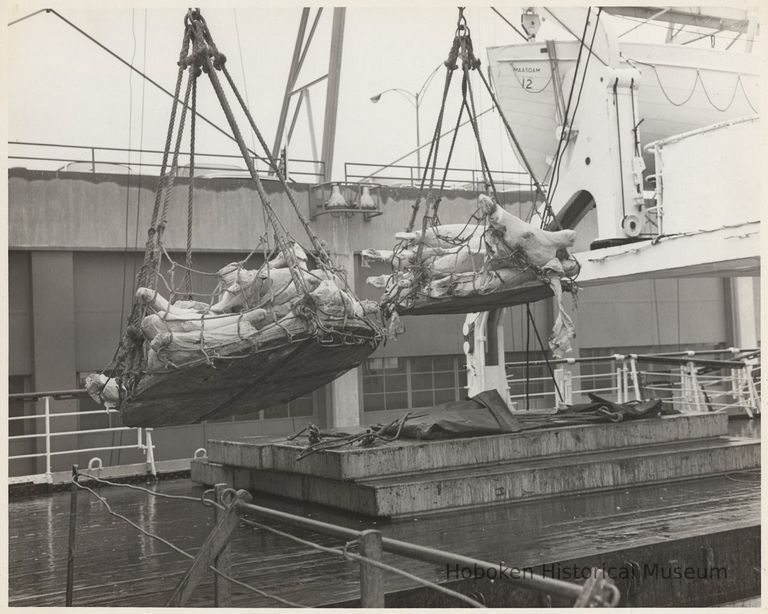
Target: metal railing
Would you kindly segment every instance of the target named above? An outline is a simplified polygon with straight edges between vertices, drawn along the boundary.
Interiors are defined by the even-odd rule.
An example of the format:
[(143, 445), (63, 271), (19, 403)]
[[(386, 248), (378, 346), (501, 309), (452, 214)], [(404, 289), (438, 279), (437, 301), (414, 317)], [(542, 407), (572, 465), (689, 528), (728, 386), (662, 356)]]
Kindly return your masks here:
[[(36, 402), (38, 408), (42, 405), (42, 412), (8, 417), (9, 425), (27, 422), (32, 423), (34, 432), (8, 436), (9, 444), (18, 441), (43, 441), (42, 449), (31, 453), (9, 454), (8, 458), (9, 462), (27, 459), (44, 459), (44, 472), (35, 474), (9, 477), (9, 483), (53, 483), (53, 459), (57, 457), (118, 450), (137, 450), (144, 454), (148, 470), (152, 475), (156, 475), (155, 459), (151, 428), (135, 428), (126, 426), (68, 430), (58, 430), (55, 423), (60, 419), (96, 415), (120, 414), (117, 410), (100, 410), (51, 412), (52, 401), (60, 401), (76, 399), (87, 395), (86, 390), (71, 390), (36, 393), (9, 394), (9, 402)], [(135, 443), (78, 447), (62, 450), (53, 450), (54, 439), (60, 437), (104, 434), (115, 432), (134, 432), (136, 439)], [(102, 460), (98, 457), (93, 457), (89, 462), (89, 468), (102, 468)]]
[(233, 506), (239, 513), (279, 522), (291, 527), (308, 530), (338, 538), (361, 546), (360, 569), (361, 607), (385, 607), (385, 590), (382, 571), (382, 554), (386, 552), (408, 558), (439, 565), (447, 570), (452, 567), (459, 569), (475, 570), (475, 574), (487, 578), (493, 577), (528, 590), (572, 600), (575, 607), (618, 606), (619, 593), (612, 581), (598, 569), (593, 569), (589, 579), (583, 586), (534, 573), (528, 569), (511, 568), (502, 564), (489, 562), (458, 554), (382, 536), (379, 530), (356, 530), (256, 505), (247, 500), (237, 499)]
[[(23, 161), (26, 168), (67, 172), (97, 172), (127, 174), (159, 175), (164, 151), (155, 149), (126, 148), (17, 141), (9, 141), (8, 146), (8, 159)], [(246, 178), (250, 176), (242, 161), (242, 157), (237, 154), (204, 153), (195, 151), (195, 177), (200, 178)], [(287, 171), (289, 177), (302, 178), (311, 183), (322, 181), (324, 177), (324, 162), (315, 160), (282, 158), (280, 164)], [(253, 160), (259, 172), (269, 179), (271, 167), (265, 157), (253, 156)], [(179, 177), (188, 176), (189, 152), (180, 152)]]
[[(760, 350), (729, 349), (650, 354), (620, 354), (592, 357), (505, 363), (508, 375), (507, 382), (512, 391), (524, 389), (524, 393), (510, 394), (511, 400), (518, 403), (525, 400), (529, 406), (561, 407), (588, 400), (588, 393), (594, 393), (619, 403), (650, 398), (660, 398), (662, 403), (682, 412), (742, 412), (751, 418), (760, 413), (761, 396), (760, 385)], [(522, 367), (552, 368), (552, 375), (522, 378), (512, 373)], [(581, 373), (579, 365), (597, 364), (597, 373)], [(724, 354), (734, 359), (728, 360), (705, 357)]]
[[(419, 187), (425, 168), (411, 165), (385, 165), (369, 163), (345, 163), (345, 182), (352, 183), (371, 181), (384, 185), (395, 187)], [(484, 192), (488, 189), (481, 169), (456, 168), (449, 168), (446, 174), (446, 188), (471, 190)], [(520, 171), (491, 171), (491, 175), (498, 191), (529, 191), (534, 194), (534, 186), (531, 178), (527, 173)], [(440, 182), (447, 169), (437, 169), (435, 173), (435, 181)]]
[[(436, 581), (425, 579), (383, 561), (383, 553), (387, 552), (407, 558), (440, 565), (446, 569), (446, 580), (450, 577), (450, 567), (455, 567), (457, 579), (467, 579), (464, 569), (478, 579), (498, 580), (526, 590), (570, 600), (574, 607), (616, 607), (620, 599), (620, 591), (607, 573), (599, 568), (592, 568), (583, 585), (535, 573), (531, 567), (513, 568), (502, 562), (494, 563), (382, 536), (379, 529), (353, 529), (253, 504), (253, 496), (245, 490), (235, 490), (224, 483), (217, 484), (199, 497), (164, 493), (139, 486), (115, 483), (81, 471), (73, 464), (71, 474), (70, 505), (65, 605), (72, 606), (75, 592), (74, 579), (76, 563), (78, 492), (83, 489), (99, 501), (107, 513), (190, 560), (190, 564), (167, 600), (166, 606), (184, 607), (188, 604), (194, 592), (210, 571), (214, 571), (213, 599), (215, 607), (232, 607), (232, 586), (236, 585), (261, 597), (294, 608), (312, 607), (319, 604), (299, 604), (232, 577), (233, 560), (231, 542), (236, 529), (242, 524), (328, 554), (339, 556), (359, 563), (360, 605), (365, 608), (384, 608), (386, 592), (384, 572), (400, 575), (417, 585), (431, 589), (461, 603), (476, 607), (486, 607), (484, 598), (476, 594), (466, 595)], [(150, 497), (165, 498), (213, 507), (214, 526), (194, 555), (112, 509), (105, 496), (85, 484), (90, 481), (112, 487), (122, 487), (146, 493)], [(330, 547), (252, 519), (265, 519), (288, 527), (330, 536), (343, 541), (343, 546)]]

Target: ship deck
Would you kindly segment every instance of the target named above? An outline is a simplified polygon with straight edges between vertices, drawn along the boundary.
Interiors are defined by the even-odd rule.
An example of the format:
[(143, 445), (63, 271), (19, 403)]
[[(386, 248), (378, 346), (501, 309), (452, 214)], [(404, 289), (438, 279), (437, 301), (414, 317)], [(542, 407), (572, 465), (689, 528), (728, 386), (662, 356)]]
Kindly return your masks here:
[[(691, 550), (694, 558), (701, 559), (701, 548), (723, 549), (723, 544), (734, 543), (733, 551), (717, 564), (735, 565), (759, 556), (760, 484), (755, 472), (750, 472), (600, 493), (577, 495), (390, 522), (378, 521), (309, 504), (257, 496), (255, 503), (358, 529), (379, 528), (386, 536), (510, 565), (525, 566), (561, 563), (625, 565), (628, 561), (642, 565), (670, 554), (672, 546)], [(110, 515), (96, 499), (81, 490), (79, 497), (74, 606), (162, 606), (188, 565), (187, 560)], [(306, 606), (349, 604), (359, 598), (358, 565), (266, 532), (240, 527), (232, 541), (232, 575), (260, 589)], [(9, 501), (9, 606), (63, 606), (66, 571), (69, 492), (60, 492)], [(155, 498), (126, 488), (104, 487), (99, 489), (115, 510), (193, 554), (212, 526), (212, 512), (198, 503)], [(705, 597), (710, 604), (745, 599), (757, 593), (716, 582), (693, 583), (698, 594), (643, 595), (643, 583), (623, 587), (630, 604), (652, 602), (656, 605), (690, 605)], [(444, 583), (446, 568), (386, 554), (384, 561), (427, 579)], [(387, 605), (401, 605), (409, 591), (419, 590), (410, 580), (386, 573)], [(185, 478), (156, 482), (151, 488), (163, 493), (199, 496), (203, 489)], [(278, 604), (234, 586), (233, 606), (268, 607)], [(213, 603), (213, 586), (210, 577), (197, 589), (189, 606), (210, 607)], [(342, 546), (335, 538), (288, 528), (291, 533), (325, 546)], [(732, 586), (754, 586), (754, 579), (742, 575), (754, 572), (759, 587), (759, 570), (752, 572), (742, 564)], [(734, 434), (759, 437), (758, 423), (736, 423)], [(418, 597), (422, 607), (441, 604), (425, 593)], [(743, 545), (754, 543), (755, 553), (745, 552)]]

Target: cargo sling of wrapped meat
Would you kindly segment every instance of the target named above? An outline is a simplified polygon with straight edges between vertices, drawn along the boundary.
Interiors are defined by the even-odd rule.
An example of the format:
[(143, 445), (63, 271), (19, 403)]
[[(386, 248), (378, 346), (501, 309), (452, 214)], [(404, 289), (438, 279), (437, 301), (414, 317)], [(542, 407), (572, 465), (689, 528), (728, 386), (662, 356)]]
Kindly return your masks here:
[(399, 315), (474, 312), (540, 300), (554, 295), (558, 305), (557, 316), (550, 345), (557, 356), (568, 350), (573, 333), (573, 325), (562, 304), (563, 282), (571, 292), (574, 288), (572, 280), (578, 272), (578, 265), (567, 251), (575, 244), (576, 234), (573, 230), (548, 231), (534, 226), (514, 216), (484, 194), (479, 196), (478, 216), (481, 223), (429, 226), (425, 232), (397, 233), (396, 238), (399, 242), (394, 250), (365, 250), (362, 255), (365, 260), (389, 263), (393, 273), (368, 278), (366, 283), (385, 290), (381, 301), (383, 309), (390, 319), (390, 332), (402, 330)]
[[(199, 9), (191, 9), (186, 13), (175, 90), (187, 94), (173, 99), (165, 147), (148, 230), (143, 262), (136, 278), (134, 302), (113, 359), (103, 371), (88, 380), (88, 392), (109, 408), (119, 407), (124, 425), (147, 427), (178, 425), (253, 413), (307, 395), (360, 364), (384, 339), (376, 303), (360, 301), (305, 217), (280, 165), (264, 142)], [(209, 229), (195, 224), (195, 166), (194, 151), (198, 77), (210, 82), (250, 178), (247, 185), (256, 211), (237, 210), (244, 216), (239, 225), (251, 235), (239, 248), (251, 251), (242, 261), (230, 263), (215, 273), (196, 269), (193, 236), (206, 237)], [(239, 114), (245, 117), (279, 186), (268, 195), (255, 164), (260, 155), (249, 150), (231, 106), (236, 100)], [(180, 217), (171, 210), (178, 206), (180, 192), (186, 205), (186, 250), (184, 263), (174, 260), (165, 241), (165, 228)], [(184, 189), (177, 185), (180, 158), (188, 160)], [(303, 247), (288, 228), (304, 231)], [(189, 135), (189, 154), (181, 154), (185, 136)], [(247, 266), (259, 253), (263, 256), (259, 266)], [(289, 224), (278, 216), (278, 211), (293, 218)]]

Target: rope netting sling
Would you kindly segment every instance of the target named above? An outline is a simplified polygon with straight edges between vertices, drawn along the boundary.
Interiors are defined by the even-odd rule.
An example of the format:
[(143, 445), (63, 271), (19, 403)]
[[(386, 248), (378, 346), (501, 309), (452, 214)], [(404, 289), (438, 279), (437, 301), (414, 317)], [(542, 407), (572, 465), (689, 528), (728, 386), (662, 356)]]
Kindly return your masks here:
[[(447, 60), (442, 101), (416, 199), (406, 231), (396, 235), (396, 244), (392, 250), (364, 250), (363, 259), (390, 263), (392, 274), (368, 278), (368, 283), (385, 291), (381, 300), (382, 312), (393, 335), (403, 330), (398, 316), (410, 314), (468, 313), (535, 301), (555, 295), (561, 305), (562, 290), (574, 291), (579, 265), (567, 250), (574, 245), (576, 234), (571, 230), (548, 230), (544, 228), (559, 227), (543, 188), (536, 179), (499, 105), (493, 90), (480, 69), (480, 60), (475, 57), (471, 36), (463, 8), (459, 8), (459, 18)], [(478, 75), (501, 118), (521, 161), (530, 174), (534, 188), (532, 209), (537, 209), (537, 202), (543, 202), (540, 227), (533, 226), (508, 212), (499, 205), (499, 194), (491, 173), (480, 136), (471, 75)], [(463, 224), (441, 224), (439, 210), (456, 142), (459, 127), (465, 114), (472, 129), (486, 193), (479, 196), (477, 208)], [(438, 171), (439, 146), (446, 105), (454, 73), (461, 62), (460, 103), (456, 125), (441, 175)], [(560, 307), (553, 351), (564, 351), (572, 331), (570, 319)], [(418, 213), (423, 204), (424, 208), (420, 229), (415, 230)]]
[[(137, 276), (135, 301), (108, 377), (95, 375), (88, 384), (93, 397), (124, 410), (156, 384), (170, 382), (169, 375), (189, 372), (199, 387), (235, 360), (245, 364), (229, 368), (230, 393), (212, 396), (214, 414), (228, 404), (256, 395), (264, 398), (249, 405), (248, 411), (286, 401), (311, 391), (357, 364), (384, 339), (376, 303), (357, 299), (344, 271), (334, 265), (330, 255), (305, 218), (277, 160), (272, 155), (235, 84), (199, 10), (187, 12), (174, 96), (142, 266)], [(197, 78), (206, 73), (227, 119), (258, 196), (266, 229), (246, 257), (213, 273), (193, 269), (192, 244), (194, 203)], [(256, 154), (246, 146), (217, 73), (222, 73), (265, 154), (263, 159), (273, 172), (306, 236), (305, 247), (290, 234), (278, 216), (255, 167)], [(185, 263), (174, 261), (164, 242), (171, 196), (180, 173), (179, 158), (188, 114), (190, 119)], [(308, 342), (327, 350), (310, 365), (295, 371), (304, 381), (294, 386), (287, 377), (275, 378), (267, 395), (262, 386), (276, 368), (277, 359), (288, 360), (295, 345)], [(194, 292), (193, 276), (212, 279), (210, 292)], [(185, 388), (183, 379), (164, 390), (166, 395)], [(251, 270), (247, 266), (260, 253), (263, 262)], [(303, 353), (301, 361), (312, 363), (312, 354)]]

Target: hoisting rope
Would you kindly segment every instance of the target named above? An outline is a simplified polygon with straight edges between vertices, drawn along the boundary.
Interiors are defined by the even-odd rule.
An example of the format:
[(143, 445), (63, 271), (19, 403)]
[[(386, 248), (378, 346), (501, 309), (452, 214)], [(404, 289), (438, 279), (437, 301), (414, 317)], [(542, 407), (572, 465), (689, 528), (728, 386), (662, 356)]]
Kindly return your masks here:
[[(413, 206), (411, 216), (406, 231), (412, 233), (420, 206), (424, 199), (427, 203), (422, 225), (423, 232), (431, 220), (429, 215), (430, 211), (430, 206), (439, 205), (440, 196), (445, 183), (445, 174), (440, 185), (440, 189), (437, 197), (432, 196), (431, 191), (434, 186), (441, 131), (453, 73), (458, 67), (457, 60), (462, 59), (462, 100), (460, 108), (460, 115), (467, 109), (469, 121), (477, 138), (477, 131), (476, 118), (473, 113), (474, 105), (471, 110), (467, 103), (467, 91), (468, 74), (470, 70), (475, 70), (479, 65), (479, 61), (474, 57), (470, 33), (464, 13), (465, 7), (458, 7), (459, 14), (453, 39), (448, 57), (444, 63), (446, 69), (446, 73), (441, 103), (427, 158), (419, 188), (420, 192), (424, 191), (427, 185), (427, 177), (429, 176), (429, 192), (425, 198), (419, 195)], [(456, 137), (455, 131), (449, 155), (452, 155)], [(446, 173), (450, 162), (450, 157), (445, 167)], [(457, 126), (461, 125), (459, 116)], [(482, 172), (486, 177), (486, 168)]]
[[(265, 153), (271, 168), (287, 195), (292, 206), (314, 249), (318, 255), (320, 262), (326, 266), (332, 267), (330, 258), (322, 243), (312, 229), (297, 202), (294, 194), (287, 184), (286, 178), (280, 167), (279, 161), (273, 156), (261, 132), (258, 128), (226, 65), (226, 56), (219, 54), (219, 66), (234, 94), (252, 129)], [(203, 38), (212, 48), (217, 49), (203, 17), (198, 12), (197, 16), (200, 20)]]
[[(441, 103), (420, 186), (421, 193), (428, 189), (426, 198), (420, 194), (413, 205), (411, 217), (406, 230), (412, 232), (421, 203), (425, 200), (425, 210), (422, 218), (421, 237), (425, 236), (428, 228), (439, 225), (439, 207), (455, 145), (458, 129), (465, 110), (480, 154), (482, 173), (485, 184), (497, 199), (496, 188), (491, 175), (480, 137), (477, 122), (477, 115), (469, 76), (471, 71), (476, 71), (481, 63), (474, 55), (470, 29), (464, 14), (465, 7), (459, 7), (457, 23), (448, 57), (445, 62), (446, 73)], [(457, 121), (443, 175), (436, 193), (433, 193), (437, 168), (440, 138), (453, 73), (458, 67), (459, 59), (462, 67), (461, 100)], [(424, 241), (420, 241), (417, 248), (415, 259), (419, 263), (424, 249)], [(427, 270), (416, 271), (417, 283), (427, 275)], [(396, 254), (404, 248), (406, 242), (401, 242), (395, 249)], [(395, 301), (400, 297), (400, 289), (395, 295)], [(469, 220), (476, 219), (476, 213)], [(390, 308), (385, 308), (386, 316)], [(429, 183), (427, 189), (427, 179), (429, 175)]]
[[(444, 63), (446, 71), (442, 98), (426, 162), (421, 179), (418, 196), (413, 205), (406, 231), (410, 236), (398, 241), (394, 248), (392, 260), (393, 272), (400, 268), (394, 264), (407, 249), (414, 249), (413, 261), (416, 265), (408, 267), (408, 274), (413, 276), (407, 285), (400, 284), (393, 275), (385, 285), (385, 298), (382, 305), (385, 318), (393, 314), (398, 306), (414, 304), (419, 297), (408, 288), (424, 288), (431, 280), (429, 268), (420, 265), (426, 241), (418, 240), (415, 246), (411, 243), (417, 216), (422, 205), (426, 207), (422, 215), (421, 238), (432, 228), (439, 241), (461, 249), (479, 234), (481, 242), (489, 249), (486, 237), (489, 229), (486, 217), (477, 210), (471, 215), (461, 233), (454, 238), (438, 235), (439, 219), (439, 208), (457, 138), (458, 129), (465, 114), (470, 125), (479, 157), (481, 171), (486, 190), (498, 204), (500, 198), (491, 172), (480, 132), (471, 75), (476, 72), (499, 114), (523, 164), (528, 172), (535, 190), (532, 212), (536, 210), (536, 203), (540, 198), (544, 203), (545, 211), (541, 223), (542, 227), (560, 225), (551, 211), (547, 194), (535, 174), (510, 126), (487, 79), (480, 69), (481, 62), (474, 54), (473, 42), (463, 7), (458, 7), (459, 13), (448, 57)], [(460, 88), (461, 95), (455, 131), (450, 146), (441, 179), (436, 182), (439, 148), (439, 142), (453, 73), (461, 61), (462, 76)], [(497, 257), (495, 263), (531, 271), (546, 282), (546, 276), (529, 262), (522, 250), (511, 248), (509, 254)], [(479, 273), (493, 277), (495, 272), (484, 267)], [(477, 286), (475, 293), (482, 294), (483, 290)]]
[[(194, 205), (195, 169), (195, 148), (196, 126), (196, 115), (193, 111), (190, 118), (190, 138), (189, 171), (188, 200), (187, 221), (186, 254), (185, 262), (186, 270), (184, 278), (184, 285), (187, 292), (186, 299), (192, 299), (192, 282), (191, 278), (192, 260), (193, 217)], [(196, 109), (197, 78), (192, 80), (192, 107)]]
[[(179, 96), (184, 74), (184, 67), (182, 63), (187, 54), (190, 41), (190, 32), (186, 30), (179, 55), (179, 65), (169, 123), (160, 171), (159, 184), (156, 192), (148, 234), (143, 265), (139, 272), (137, 282), (138, 286), (150, 286), (149, 271), (155, 267), (151, 264), (157, 253), (158, 243), (156, 239), (158, 231), (157, 225), (162, 197), (169, 178), (167, 171), (168, 162), (179, 100)], [(133, 313), (130, 319), (130, 324), (135, 324), (140, 318), (139, 313)]]
[(557, 395), (561, 402), (564, 400), (555, 376), (554, 369), (547, 355), (547, 349), (540, 335), (529, 303), (526, 303), (527, 323), (528, 328), (527, 331), (526, 361), (526, 409), (529, 409), (528, 402), (529, 373), (528, 368), (530, 345), (530, 327), (534, 332), (541, 352)]
[(437, 159), (439, 140), (452, 73), (457, 67), (457, 60), (462, 59), (461, 103), (452, 141), (446, 162), (442, 180), (436, 197), (429, 194), (425, 197), (420, 195), (414, 203), (410, 220), (406, 232), (413, 232), (417, 213), (423, 201), (432, 202), (432, 223), (439, 223), (438, 210), (456, 140), (457, 133), (464, 111), (466, 110), (478, 150), (483, 178), (486, 185), (497, 200), (497, 190), (489, 167), (480, 135), (470, 74), (473, 70), (478, 74), (485, 89), (491, 97), (494, 108), (498, 111), (505, 129), (513, 144), (520, 160), (531, 178), (535, 191), (533, 209), (539, 198), (545, 203), (545, 211), (549, 206), (549, 200), (543, 187), (535, 175), (531, 166), (500, 105), (492, 87), (480, 68), (481, 62), (474, 54), (471, 32), (464, 14), (465, 7), (459, 7), (459, 14), (451, 50), (445, 64), (447, 71), (441, 104), (420, 187), (422, 193), (427, 185), (427, 177), (429, 173), (429, 189), (433, 188)]
[[(168, 169), (168, 159), (170, 154), (180, 93), (185, 67), (182, 63), (188, 52), (191, 36), (189, 29), (185, 29), (179, 56), (177, 78), (174, 90), (173, 99), (158, 183), (145, 248), (144, 259), (136, 279), (137, 287), (156, 287), (160, 245), (158, 219), (164, 192), (170, 180)], [(124, 374), (122, 384), (130, 389), (135, 383), (145, 363), (143, 349), (143, 336), (138, 325), (146, 314), (146, 305), (134, 301), (133, 307), (113, 362), (116, 371)], [(155, 272), (151, 279), (150, 272)]]
[[(588, 8), (577, 57), (574, 69), (574, 74), (565, 111), (564, 125), (559, 138), (557, 148), (555, 152), (549, 189), (547, 195), (546, 206), (542, 216), (542, 229), (552, 224), (559, 226), (559, 222), (550, 207), (559, 183), (561, 163), (566, 149), (570, 143), (573, 125), (579, 106), (584, 85), (591, 58), (594, 54), (592, 51), (602, 12), (602, 8), (598, 8), (590, 42), (587, 48), (588, 54), (585, 58), (578, 93), (571, 113), (571, 105), (582, 58), (582, 53), (585, 48), (587, 32), (590, 22), (592, 9)], [(567, 126), (567, 135), (565, 130)]]

